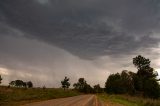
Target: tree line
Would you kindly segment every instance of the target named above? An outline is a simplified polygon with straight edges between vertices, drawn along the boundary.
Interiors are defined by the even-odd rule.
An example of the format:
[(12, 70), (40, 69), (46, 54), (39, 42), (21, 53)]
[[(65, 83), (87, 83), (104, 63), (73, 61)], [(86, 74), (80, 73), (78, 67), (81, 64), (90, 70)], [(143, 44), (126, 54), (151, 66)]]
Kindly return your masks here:
[(27, 88), (32, 88), (33, 87), (33, 83), (31, 81), (25, 82), (21, 80), (14, 80), (16, 81), (11, 81), (9, 84), (9, 86), (14, 87)]
[(136, 68), (137, 68), (137, 72), (135, 74), (134, 72), (125, 70), (120, 73), (112, 74), (109, 76), (105, 84), (105, 90), (107, 93), (122, 94), (126, 93), (130, 94), (134, 95), (132, 94), (140, 95), (146, 97), (155, 98), (159, 98), (160, 96), (160, 87), (159, 82), (158, 84), (159, 79), (157, 79), (158, 74), (150, 65), (151, 61), (140, 55), (139, 55), (134, 58), (133, 59), (133, 63)]
[[(21, 80), (14, 80), (16, 81), (12, 81), (10, 82), (8, 87), (13, 87), (26, 88), (32, 88), (33, 87), (33, 83), (31, 81), (25, 82)], [(0, 74), (0, 85), (2, 81), (3, 80)]]
[[(110, 74), (105, 83), (105, 88), (101, 88), (99, 84), (94, 85), (93, 87), (89, 84), (87, 82), (84, 78), (79, 78), (77, 82), (73, 84), (74, 89), (84, 93), (100, 93), (105, 92), (111, 94), (121, 94), (140, 95), (146, 97), (153, 98), (155, 99), (160, 97), (160, 84), (158, 83), (159, 79), (157, 79), (158, 74), (150, 65), (151, 61), (140, 55), (139, 55), (134, 58), (133, 59), (133, 65), (137, 68), (137, 72), (136, 73), (131, 71), (125, 70), (124, 70), (120, 73)], [(33, 83), (31, 81), (25, 82), (21, 80), (14, 80), (16, 81), (11, 81), (9, 84), (9, 86), (16, 87), (20, 87), (29, 88), (33, 87)], [(70, 83), (69, 81), (70, 79), (66, 77), (61, 81), (62, 88), (65, 90), (69, 88), (71, 84)], [(1, 85), (2, 78), (0, 74), (0, 83)]]
[[(73, 85), (74, 89), (80, 92), (85, 93), (102, 93), (103, 92), (103, 88), (101, 88), (99, 84), (93, 86), (93, 87), (89, 85), (91, 84), (88, 84), (86, 80), (83, 78), (79, 78), (77, 83), (74, 83)], [(69, 81), (69, 78), (65, 77), (63, 81), (61, 81), (62, 87), (65, 91), (67, 88), (69, 88), (70, 84), (71, 85)]]
[[(73, 84), (74, 89), (84, 93), (100, 93), (104, 91), (107, 93), (112, 94), (123, 94), (138, 95), (155, 99), (160, 97), (160, 84), (158, 83), (159, 79), (157, 79), (158, 74), (150, 65), (151, 61), (140, 55), (139, 55), (134, 58), (133, 59), (133, 65), (137, 68), (137, 72), (136, 73), (131, 71), (124, 70), (120, 73), (112, 74), (110, 75), (105, 83), (105, 89), (101, 88), (99, 84), (95, 85), (96, 86), (91, 87), (84, 78), (79, 78), (78, 82)], [(69, 82), (69, 78), (65, 77), (65, 78), (62, 82), (61, 80), (62, 88), (65, 88), (63, 89), (69, 88), (70, 84)]]

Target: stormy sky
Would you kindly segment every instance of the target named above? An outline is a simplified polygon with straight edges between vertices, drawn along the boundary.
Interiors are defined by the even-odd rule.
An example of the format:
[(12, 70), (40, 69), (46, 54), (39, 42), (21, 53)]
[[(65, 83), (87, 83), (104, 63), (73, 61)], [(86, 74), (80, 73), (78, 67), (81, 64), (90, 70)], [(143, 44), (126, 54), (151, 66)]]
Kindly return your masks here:
[(112, 73), (120, 72), (123, 70), (137, 71), (132, 62), (132, 58), (140, 54), (151, 60), (152, 64), (151, 64), (154, 69), (160, 72), (160, 5), (160, 0), (0, 0), (0, 74), (3, 78), (2, 84), (6, 85), (9, 82), (13, 80), (20, 79), (27, 81), (31, 80), (35, 86), (60, 87), (60, 81), (67, 75), (70, 79), (71, 83), (77, 82), (78, 78), (83, 77), (92, 85), (100, 83), (103, 87), (108, 76)]

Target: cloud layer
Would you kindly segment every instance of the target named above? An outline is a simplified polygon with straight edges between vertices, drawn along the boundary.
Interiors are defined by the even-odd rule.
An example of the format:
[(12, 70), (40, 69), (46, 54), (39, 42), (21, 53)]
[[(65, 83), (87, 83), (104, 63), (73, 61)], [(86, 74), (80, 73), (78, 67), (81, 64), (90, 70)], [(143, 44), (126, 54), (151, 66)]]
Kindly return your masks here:
[[(159, 1), (155, 0), (154, 1), (146, 0), (121, 0), (117, 1), (113, 0), (103, 0), (99, 1), (95, 0), (66, 0), (46, 0), (48, 1), (40, 0), (35, 0), (31, 1), (23, 0), (24, 1), (17, 0), (13, 1), (5, 0), (1, 2), (1, 18), (5, 23), (21, 30), (29, 34), (26, 36), (44, 41), (66, 50), (70, 52), (75, 55), (79, 56), (83, 58), (95, 58), (95, 57), (107, 54), (109, 55), (126, 54), (145, 46), (145, 48), (152, 46), (156, 46), (159, 41), (160, 40), (151, 36), (156, 35), (153, 33), (158, 33), (160, 13), (159, 15)], [(131, 45), (132, 49), (129, 47)]]
[[(41, 82), (40, 86), (47, 82), (47, 86), (58, 86), (59, 82), (57, 82), (66, 75), (72, 77), (72, 82), (78, 77), (86, 76), (91, 83), (100, 83), (103, 85), (105, 78), (111, 73), (120, 71), (124, 68), (135, 71), (132, 65), (132, 58), (137, 55), (141, 54), (146, 56), (153, 60), (153, 66), (160, 69), (159, 60), (159, 44), (160, 40), (159, 31), (160, 25), (159, 21), (160, 17), (160, 0), (85, 0), (21, 0), (1, 0), (0, 5), (0, 73), (7, 77), (8, 81), (19, 78), (27, 80), (28, 77), (36, 82), (37, 86)], [(51, 80), (55, 80), (54, 83), (50, 82)], [(39, 79), (45, 79), (44, 82)]]

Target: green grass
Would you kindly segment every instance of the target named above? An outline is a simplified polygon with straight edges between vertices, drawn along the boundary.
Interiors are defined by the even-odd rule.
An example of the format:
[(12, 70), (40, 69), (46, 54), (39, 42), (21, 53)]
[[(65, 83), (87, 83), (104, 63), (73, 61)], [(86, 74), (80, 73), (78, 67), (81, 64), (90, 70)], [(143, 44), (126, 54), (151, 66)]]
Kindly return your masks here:
[(21, 88), (14, 88), (0, 87), (0, 106), (17, 106), (28, 103), (38, 101), (53, 99), (58, 98), (68, 97), (73, 96), (79, 95), (81, 94), (77, 92), (72, 90), (67, 90), (65, 91), (62, 89), (46, 88), (45, 90), (41, 88), (33, 88), (29, 89)]
[(102, 99), (102, 100), (107, 102), (108, 101), (113, 102), (111, 103), (116, 103), (121, 104), (125, 106), (160, 106), (160, 100), (147, 99), (140, 97), (134, 97), (127, 95), (111, 95), (105, 94), (101, 94), (97, 96)]

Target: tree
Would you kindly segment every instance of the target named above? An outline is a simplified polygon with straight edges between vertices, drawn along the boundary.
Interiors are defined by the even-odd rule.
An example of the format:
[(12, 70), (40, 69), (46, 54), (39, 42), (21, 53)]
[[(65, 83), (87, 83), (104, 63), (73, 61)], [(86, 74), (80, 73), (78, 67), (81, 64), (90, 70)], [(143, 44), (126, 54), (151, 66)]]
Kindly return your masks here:
[(29, 82), (26, 82), (26, 84), (28, 88), (32, 88), (33, 87), (33, 83), (31, 81), (27, 81)]
[(2, 79), (1, 74), (0, 76), (0, 85), (2, 81)]
[(27, 82), (23, 82), (23, 83), (22, 87), (27, 88)]
[(158, 75), (157, 74), (152, 67), (150, 67), (151, 60), (150, 62), (150, 60), (145, 58), (146, 57), (142, 57), (141, 55), (139, 55), (134, 58), (133, 59), (133, 63), (135, 66), (135, 68), (136, 66), (138, 70), (137, 75), (138, 75), (144, 78), (154, 78)]
[(13, 87), (15, 86), (15, 81), (12, 81), (8, 84)]
[(159, 93), (160, 88), (156, 78), (157, 75), (158, 77), (157, 71), (156, 73), (152, 67), (150, 67), (150, 65), (151, 61), (140, 55), (139, 55), (134, 58), (133, 59), (133, 63), (138, 70), (136, 74), (133, 78), (135, 87), (135, 90), (138, 91), (142, 92), (143, 95), (151, 98), (158, 98), (160, 95), (160, 91)]
[(15, 86), (18, 87), (24, 87), (24, 82), (21, 80), (15, 80)]
[(95, 93), (101, 93), (102, 91), (102, 89), (99, 84), (95, 85), (93, 87)]
[(64, 91), (67, 87), (68, 89), (70, 85), (69, 81), (69, 78), (65, 77), (63, 81), (61, 81), (62, 87), (63, 89), (64, 87)]
[(87, 93), (94, 93), (94, 91), (92, 87), (88, 84), (85, 84), (84, 88), (82, 92)]
[(46, 88), (45, 84), (42, 88), (43, 88), (44, 91)]
[(16, 81), (12, 81), (8, 84), (14, 87), (24, 87), (25, 85), (23, 81), (21, 80), (14, 80)]
[(25, 82), (21, 80), (14, 80), (16, 81), (11, 81), (9, 84), (9, 86), (15, 87), (19, 87), (28, 88), (26, 87), (30, 88), (33, 87), (33, 83), (31, 81)]
[(93, 88), (88, 84), (87, 83), (85, 79), (83, 78), (79, 78), (78, 82), (73, 84), (73, 87), (77, 90), (84, 93), (93, 93)]
[(118, 73), (114, 74), (111, 74), (108, 78), (105, 84), (105, 90), (107, 93), (111, 93), (120, 94), (125, 92), (123, 86), (122, 87), (123, 84), (121, 79), (121, 75)]
[(112, 74), (109, 76), (105, 84), (105, 91), (108, 93), (113, 93), (118, 94), (125, 93), (134, 94), (136, 93), (141, 95), (142, 94), (144, 95), (142, 96), (153, 98), (159, 98), (160, 96), (160, 86), (158, 82), (157, 81), (156, 76), (158, 75), (150, 65), (151, 61), (150, 60), (145, 58), (140, 55), (139, 55), (134, 58), (133, 59), (133, 63), (137, 69), (138, 70), (137, 73), (136, 73), (129, 71), (125, 70), (120, 73)]
[(133, 78), (135, 74), (136, 73), (130, 72), (132, 71), (123, 70), (121, 73), (121, 81), (122, 85), (121, 85), (124, 89), (125, 94), (126, 93), (130, 93), (133, 94), (135, 90), (134, 89), (134, 83)]
[(155, 99), (160, 97), (160, 86), (155, 79), (147, 79), (149, 80), (145, 80), (144, 83), (144, 96), (148, 97), (153, 98)]
[(87, 84), (84, 78), (79, 78), (78, 82), (73, 84), (74, 88), (80, 91), (83, 91), (86, 84)]
[(133, 77), (135, 74), (135, 73), (125, 70), (124, 69), (121, 73), (111, 74), (108, 78), (105, 84), (105, 91), (108, 93), (112, 93), (119, 94), (126, 93), (133, 94), (134, 92), (134, 86)]

